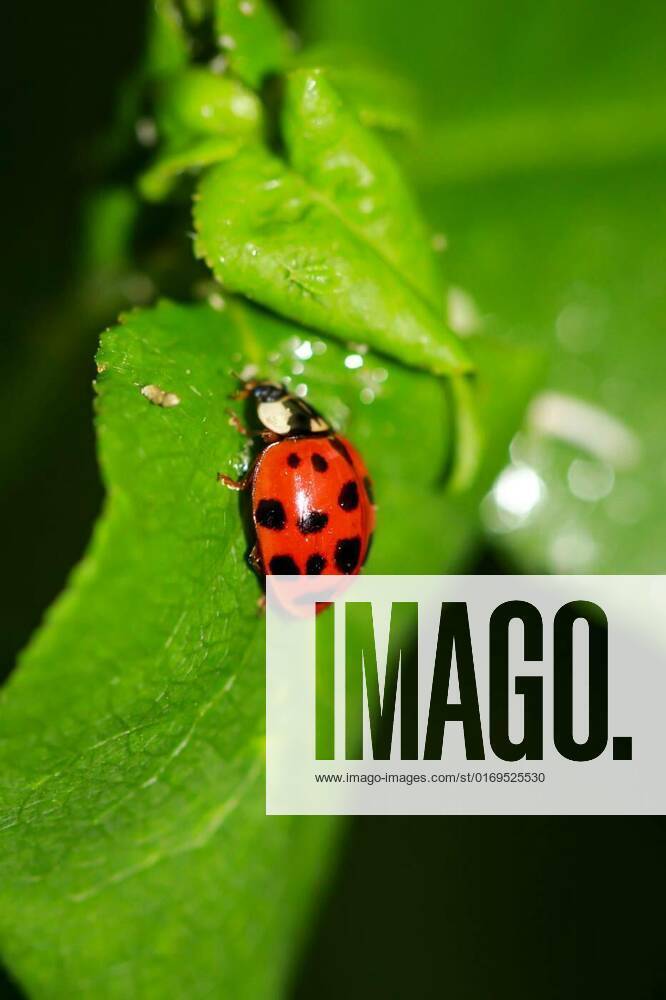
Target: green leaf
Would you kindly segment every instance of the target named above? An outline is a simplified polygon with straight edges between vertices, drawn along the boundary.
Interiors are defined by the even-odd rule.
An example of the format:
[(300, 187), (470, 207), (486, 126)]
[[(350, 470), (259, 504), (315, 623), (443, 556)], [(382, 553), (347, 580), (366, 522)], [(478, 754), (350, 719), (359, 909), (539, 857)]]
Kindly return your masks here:
[(185, 174), (198, 172), (208, 166), (230, 159), (235, 156), (241, 147), (243, 141), (238, 137), (232, 138), (221, 136), (195, 140), (180, 150), (172, 150), (162, 154), (155, 161), (138, 179), (138, 189), (146, 200), (156, 202), (164, 200), (172, 191), (179, 178)]
[(288, 33), (271, 4), (266, 0), (214, 0), (215, 16), (215, 26), (219, 44), (225, 52), (231, 69), (241, 80), (254, 89), (258, 89), (269, 74), (281, 72), (285, 67), (289, 58), (291, 47)]
[(410, 135), (415, 132), (420, 118), (417, 97), (412, 87), (394, 73), (368, 58), (364, 52), (347, 47), (331, 45), (308, 46), (291, 59), (291, 66), (309, 69), (316, 67), (323, 70), (326, 76), (348, 104), (354, 108), (360, 122), (366, 127), (388, 133), (405, 133)]
[[(330, 191), (335, 199), (335, 209), (352, 231), (360, 234), (381, 257), (432, 306), (435, 315), (442, 310), (441, 282), (428, 234), (411, 189), (405, 182), (397, 165), (369, 130), (361, 125), (320, 72), (301, 68), (288, 76), (284, 112), (284, 136), (291, 164), (315, 190)], [(471, 483), (478, 469), (482, 447), (473, 388), (465, 377), (456, 377), (450, 390), (456, 417), (450, 489), (464, 489)]]
[(168, 194), (180, 175), (187, 171), (197, 170), (233, 156), (243, 143), (259, 137), (263, 118), (261, 103), (255, 94), (237, 80), (196, 67), (173, 75), (159, 82), (156, 88), (156, 108), (155, 117), (161, 144), (156, 160), (139, 179), (139, 190), (149, 200), (160, 200)]
[(284, 163), (260, 148), (245, 149), (231, 162), (214, 167), (202, 180), (195, 209), (198, 251), (223, 285), (302, 323), (344, 340), (360, 342), (411, 364), (442, 373), (468, 370), (471, 366), (462, 347), (445, 330), (430, 309), (371, 248), (351, 231), (328, 203)]
[(199, 67), (191, 67), (185, 71), (171, 76), (158, 86), (156, 118), (159, 135), (168, 143), (182, 144), (188, 137), (202, 137), (214, 135), (257, 135), (263, 115), (261, 105), (255, 94), (238, 81)]
[[(463, 374), (472, 368), (467, 352), (423, 297), (423, 291), (433, 288), (434, 276), (412, 203), (389, 156), (340, 103), (321, 76), (298, 72), (291, 80), (285, 115), (285, 135), (292, 167), (260, 148), (247, 149), (231, 162), (214, 167), (202, 180), (195, 207), (198, 251), (224, 286), (263, 304), (288, 317), (339, 338), (362, 343), (406, 363), (439, 374)], [(299, 126), (304, 132), (303, 143), (297, 138)], [(313, 160), (308, 167), (305, 143)], [(326, 148), (336, 151), (328, 161)], [(318, 114), (327, 108), (319, 126)], [(400, 241), (400, 224), (405, 228)]]
[[(428, 573), (451, 567), (469, 545), (475, 522), (475, 497), (447, 499), (439, 486), (448, 444), (447, 409), (440, 381), (366, 354), (359, 369), (349, 371), (342, 348), (235, 301), (220, 312), (204, 305), (184, 307), (164, 302), (151, 311), (133, 313), (104, 336), (98, 359), (98, 429), (102, 470), (109, 497), (88, 554), (0, 696), (0, 943), (11, 970), (32, 994), (46, 997), (225, 996), (255, 999), (277, 995), (287, 975), (309, 898), (325, 873), (332, 837), (329, 821), (265, 818), (263, 798), (263, 622), (255, 607), (260, 588), (244, 560), (247, 544), (237, 496), (217, 484), (216, 472), (239, 473), (247, 461), (246, 441), (228, 424), (228, 393), (236, 384), (229, 369), (254, 363), (264, 374), (292, 378), (356, 442), (366, 458), (377, 489), (380, 516), (370, 571)], [(493, 440), (481, 490), (497, 469), (537, 374), (532, 358), (478, 343), (479, 397)], [(510, 381), (513, 393), (505, 400), (492, 387)], [(140, 390), (155, 385), (152, 398), (172, 405), (154, 405)]]
[(183, 68), (187, 65), (190, 54), (189, 42), (184, 28), (182, 15), (175, 0), (153, 0), (150, 9), (146, 57), (145, 56), (146, 74), (151, 77), (160, 78)]
[(362, 125), (321, 72), (300, 68), (290, 73), (287, 79), (283, 115), (283, 129), (288, 158), (293, 169), (302, 176), (311, 188), (329, 196), (335, 211), (344, 221), (347, 227), (366, 242), (427, 300), (437, 305), (441, 292), (441, 283), (427, 231), (420, 214), (411, 188), (405, 181), (396, 163), (372, 132)]

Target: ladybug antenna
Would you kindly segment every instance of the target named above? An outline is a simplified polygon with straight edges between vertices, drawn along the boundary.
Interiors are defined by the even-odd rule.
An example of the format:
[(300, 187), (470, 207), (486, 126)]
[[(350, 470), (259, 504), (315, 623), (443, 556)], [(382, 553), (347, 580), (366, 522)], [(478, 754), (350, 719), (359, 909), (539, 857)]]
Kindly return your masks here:
[(257, 381), (244, 379), (242, 375), (234, 370), (230, 370), (229, 374), (238, 381), (241, 385), (240, 387), (230, 394), (228, 398), (232, 400), (240, 400), (248, 398)]

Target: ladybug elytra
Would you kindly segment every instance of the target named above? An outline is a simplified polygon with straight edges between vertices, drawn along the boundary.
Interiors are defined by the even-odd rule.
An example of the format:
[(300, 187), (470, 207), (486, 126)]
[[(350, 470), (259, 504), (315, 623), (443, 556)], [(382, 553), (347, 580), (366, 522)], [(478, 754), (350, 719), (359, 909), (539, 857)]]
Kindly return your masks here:
[(250, 564), (259, 575), (353, 575), (359, 573), (368, 555), (375, 523), (375, 510), (370, 479), (362, 458), (350, 442), (334, 432), (330, 425), (313, 407), (278, 383), (250, 380), (232, 398), (250, 400), (260, 430), (248, 432), (234, 414), (231, 421), (241, 433), (257, 436), (263, 445), (244, 477), (237, 481), (220, 473), (219, 480), (230, 489), (250, 491), (254, 543), (249, 555)]

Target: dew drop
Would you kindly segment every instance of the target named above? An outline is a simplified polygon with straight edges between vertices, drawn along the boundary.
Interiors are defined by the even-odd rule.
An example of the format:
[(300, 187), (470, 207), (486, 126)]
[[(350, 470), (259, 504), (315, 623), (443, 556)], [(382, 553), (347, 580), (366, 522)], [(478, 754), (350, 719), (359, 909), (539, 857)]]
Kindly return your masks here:
[(138, 119), (135, 125), (135, 132), (138, 142), (143, 146), (147, 148), (154, 146), (157, 142), (158, 138), (158, 133), (155, 121), (152, 118), (144, 117)]
[(453, 286), (448, 290), (447, 303), (447, 313), (449, 325), (454, 332), (462, 336), (470, 335), (478, 331), (482, 325), (482, 320), (475, 302), (469, 294), (462, 289)]
[(614, 470), (606, 463), (576, 457), (570, 464), (567, 475), (568, 484), (572, 494), (583, 501), (590, 502), (596, 502), (608, 496), (613, 488), (615, 477)]
[(255, 118), (255, 98), (249, 95), (240, 94), (233, 97), (231, 101), (231, 109), (234, 115), (240, 118), (251, 119)]
[(555, 538), (550, 547), (550, 555), (555, 571), (563, 573), (585, 569), (592, 563), (597, 553), (597, 546), (593, 538), (578, 528), (571, 527), (563, 529)]
[(344, 364), (347, 369), (353, 370), (358, 369), (362, 367), (364, 362), (363, 358), (360, 354), (355, 353), (347, 355), (345, 359)]
[(511, 464), (501, 472), (491, 490), (484, 499), (481, 506), (481, 512), (487, 527), (495, 533), (503, 533), (512, 531), (524, 524), (545, 498), (547, 491), (544, 482), (533, 468), (527, 465)]
[(224, 55), (218, 54), (209, 62), (209, 70), (216, 75), (223, 75), (226, 71), (228, 67), (228, 62)]
[(301, 343), (294, 351), (294, 353), (300, 360), (309, 360), (313, 355), (313, 348), (310, 341), (306, 340)]

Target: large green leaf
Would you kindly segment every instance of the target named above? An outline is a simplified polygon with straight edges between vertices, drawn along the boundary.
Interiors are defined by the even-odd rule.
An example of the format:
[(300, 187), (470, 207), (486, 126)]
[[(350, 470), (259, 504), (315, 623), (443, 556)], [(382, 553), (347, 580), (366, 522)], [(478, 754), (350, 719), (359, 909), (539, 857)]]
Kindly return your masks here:
[(351, 112), (322, 72), (303, 69), (291, 72), (287, 78), (283, 114), (284, 138), (291, 166), (315, 190), (327, 193), (336, 212), (352, 232), (357, 234), (388, 262), (399, 275), (437, 308), (441, 285), (428, 233), (417, 206), (414, 193), (403, 177), (397, 163), (388, 155), (378, 139)]
[(241, 293), (293, 319), (331, 335), (364, 344), (404, 362), (440, 374), (463, 374), (472, 367), (466, 350), (421, 293), (427, 290), (432, 300), (434, 274), (422, 228), (410, 196), (393, 163), (376, 138), (358, 123), (353, 112), (345, 107), (321, 74), (299, 69), (289, 79), (284, 119), (284, 132), (289, 165), (262, 148), (248, 148), (237, 157), (212, 169), (200, 184), (195, 210), (198, 251), (226, 287)]
[[(101, 464), (109, 498), (89, 553), (0, 696), (0, 943), (11, 969), (34, 996), (272, 997), (293, 958), (307, 895), (325, 874), (331, 829), (325, 821), (267, 819), (263, 813), (263, 622), (255, 607), (259, 588), (243, 557), (247, 547), (237, 496), (218, 486), (216, 472), (238, 473), (247, 459), (246, 443), (228, 423), (227, 396), (235, 384), (230, 368), (256, 364), (263, 373), (293, 379), (357, 443), (367, 459), (379, 497), (379, 523), (370, 571), (435, 573), (459, 558), (470, 543), (478, 494), (453, 501), (441, 492), (441, 476), (449, 431), (442, 385), (431, 378), (366, 354), (356, 371), (345, 366), (346, 351), (239, 303), (229, 302), (225, 311), (163, 303), (151, 311), (133, 313), (105, 335), (99, 355), (98, 418)], [(485, 486), (500, 462), (536, 374), (534, 359), (479, 344), (480, 398), (494, 433)], [(506, 403), (492, 388), (498, 378), (511, 378), (514, 393)], [(141, 389), (153, 385), (152, 398), (170, 406), (151, 404)]]

